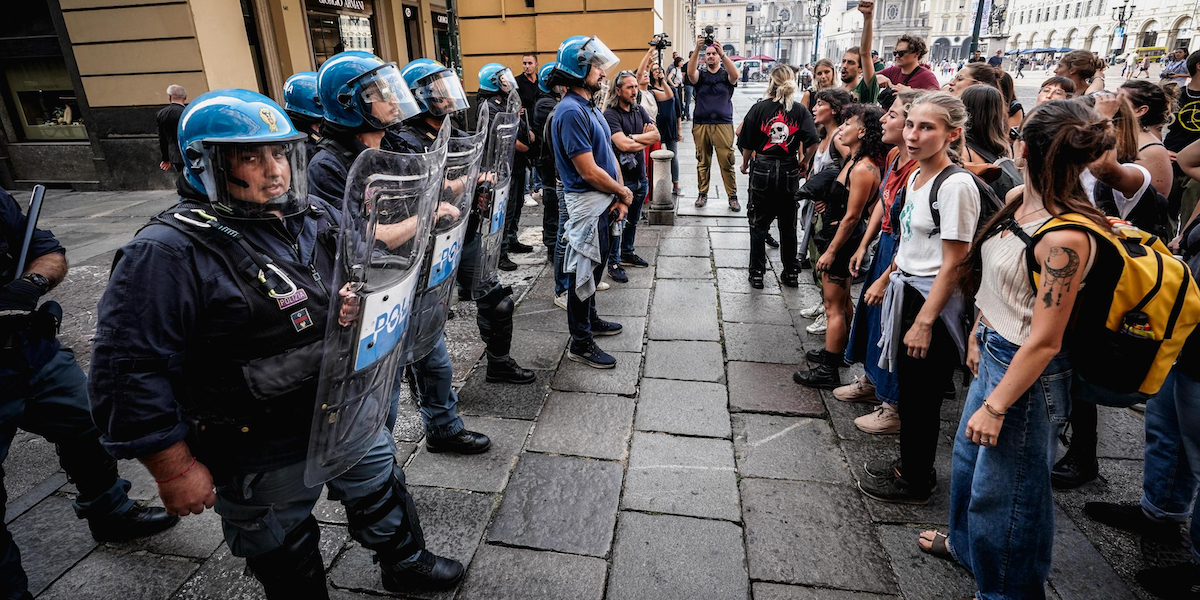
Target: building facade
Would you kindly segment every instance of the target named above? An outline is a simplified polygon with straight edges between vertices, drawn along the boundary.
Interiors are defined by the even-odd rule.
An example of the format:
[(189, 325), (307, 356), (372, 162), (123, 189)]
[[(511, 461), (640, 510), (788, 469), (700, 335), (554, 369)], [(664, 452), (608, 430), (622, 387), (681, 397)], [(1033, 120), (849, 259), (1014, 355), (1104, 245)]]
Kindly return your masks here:
[(755, 31), (762, 52), (788, 64), (800, 64), (810, 62), (814, 46), (815, 20), (808, 15), (808, 9), (814, 2), (807, 2), (800, 0), (764, 0), (756, 18)]
[[(1144, 47), (1187, 48), (1189, 52), (1200, 48), (1200, 37), (1193, 15), (1194, 3), (1180, 3), (1167, 0), (1141, 0), (1134, 4), (1109, 0), (1080, 0), (1060, 1), (1038, 0), (1009, 0), (1004, 9), (1005, 23), (1001, 26), (998, 41), (1007, 49), (1068, 48), (1089, 50), (1103, 57), (1111, 57), (1123, 49), (1128, 50)], [(1125, 8), (1126, 20), (1123, 35), (1119, 24), (1114, 18), (1114, 9)]]
[[(876, 3), (872, 49), (877, 51), (884, 62), (890, 61), (897, 39), (903, 34), (916, 34), (926, 39), (927, 45), (932, 46), (927, 34), (930, 22), (929, 3), (933, 0), (882, 0)], [(846, 50), (862, 43), (863, 14), (857, 10), (857, 1), (839, 3), (841, 11), (836, 11), (826, 19), (822, 36), (827, 57), (839, 61)]]
[[(976, 4), (975, 0), (927, 0), (929, 4), (928, 23), (926, 42), (929, 48), (927, 60), (934, 61), (967, 59), (970, 55)], [(981, 46), (980, 50), (987, 50)]]
[[(753, 56), (746, 43), (747, 3), (729, 0), (697, 0), (696, 8), (695, 35), (703, 34), (706, 26), (712, 25), (714, 38), (723, 46), (728, 55)], [(695, 38), (690, 40), (689, 49), (694, 48)]]

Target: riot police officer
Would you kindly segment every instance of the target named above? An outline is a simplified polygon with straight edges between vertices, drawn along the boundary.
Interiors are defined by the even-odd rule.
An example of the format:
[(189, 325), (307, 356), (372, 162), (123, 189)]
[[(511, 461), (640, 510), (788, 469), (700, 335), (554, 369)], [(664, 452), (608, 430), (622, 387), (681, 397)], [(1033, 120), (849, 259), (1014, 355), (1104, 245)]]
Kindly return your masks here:
[(318, 150), (318, 145), (321, 139), (320, 128), (323, 118), (323, 113), (318, 96), (316, 72), (304, 71), (295, 74), (286, 80), (284, 87), (284, 110), (297, 128), (306, 135), (305, 144), (308, 159), (310, 163)]
[[(532, 139), (526, 122), (523, 118), (518, 125), (516, 150), (511, 167), (511, 177), (504, 224), (505, 240), (499, 263), (499, 268), (508, 271), (515, 270), (518, 266), (510, 260), (508, 254), (528, 253), (532, 251), (532, 247), (518, 241), (517, 236), (521, 211), (524, 203), (525, 173), (527, 166), (526, 154), (532, 145)], [(479, 70), (479, 81), (478, 100), (488, 108), (491, 113), (506, 111), (510, 93), (515, 93), (517, 82), (510, 69), (498, 63), (488, 63)]]
[[(317, 400), (324, 379), (322, 357), (328, 319), (351, 319), (344, 312), (331, 316), (330, 282), (339, 282), (335, 246), (349, 247), (337, 234), (340, 212), (306, 192), (304, 137), (270, 98), (243, 90), (216, 90), (199, 97), (182, 116), (179, 141), (186, 160), (179, 204), (158, 216), (118, 253), (107, 290), (101, 300), (90, 382), (93, 412), (106, 448), (119, 458), (138, 458), (155, 477), (163, 503), (172, 514), (189, 515), (216, 508), (232, 555), (246, 557), (249, 571), (263, 584), (267, 598), (327, 598), (318, 524), (311, 513), (324, 487), (307, 483), (313, 449), (314, 414), (326, 407)], [(379, 418), (367, 434), (368, 446), (328, 480), (329, 497), (344, 504), (351, 536), (376, 554), (385, 588), (395, 591), (450, 588), (462, 577), (463, 565), (425, 551), (422, 531), (395, 455), (394, 440)], [(381, 80), (352, 103), (393, 103)], [(395, 105), (372, 107), (378, 116), (399, 113)]]
[[(179, 522), (161, 508), (137, 505), (127, 495), (131, 483), (118, 477), (116, 460), (101, 447), (89, 410), (85, 377), (70, 348), (61, 344), (55, 336), (61, 310), (51, 301), (36, 309), (40, 298), (65, 278), (68, 267), (64, 249), (48, 230), (34, 230), (25, 264), (18, 264), (25, 239), (27, 220), (14, 199), (0, 188), (0, 281), (6, 282), (0, 289), (0, 462), (6, 457), (18, 428), (43, 436), (56, 445), (59, 463), (79, 491), (73, 505), (78, 518), (87, 518), (93, 537), (99, 541), (122, 541), (158, 533)], [(0, 467), (0, 592), (14, 597), (30, 598), (19, 552), (4, 524), (7, 499)]]

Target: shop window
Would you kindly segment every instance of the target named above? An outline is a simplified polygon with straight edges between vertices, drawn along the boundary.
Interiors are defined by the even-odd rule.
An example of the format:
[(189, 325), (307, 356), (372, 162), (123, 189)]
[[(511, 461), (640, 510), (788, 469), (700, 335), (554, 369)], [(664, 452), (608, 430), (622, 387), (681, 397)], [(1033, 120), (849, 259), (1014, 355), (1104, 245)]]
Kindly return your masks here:
[(78, 104), (78, 100), (62, 58), (47, 58), (43, 59), (26, 59), (6, 66), (5, 74), (13, 105), (13, 110), (20, 125), (19, 133), (21, 138), (28, 141), (54, 141), (87, 140), (87, 133)]
[[(343, 51), (356, 50), (375, 53), (373, 27), (373, 4), (369, 2), (360, 2), (352, 6), (330, 0), (310, 0), (307, 15), (315, 62), (318, 68), (330, 57)], [(327, 9), (321, 11), (318, 7)]]

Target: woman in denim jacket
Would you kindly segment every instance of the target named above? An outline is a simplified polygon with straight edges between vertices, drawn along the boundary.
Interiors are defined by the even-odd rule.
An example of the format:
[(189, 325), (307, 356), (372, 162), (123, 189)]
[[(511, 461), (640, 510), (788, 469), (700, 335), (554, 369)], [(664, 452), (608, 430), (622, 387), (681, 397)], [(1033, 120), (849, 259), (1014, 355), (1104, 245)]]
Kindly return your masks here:
[(1024, 172), (1026, 185), (1011, 190), (1008, 204), (980, 230), (966, 259), (959, 266), (965, 294), (974, 294), (979, 313), (969, 344), (967, 362), (977, 378), (971, 385), (955, 439), (952, 464), (949, 536), (931, 530), (921, 534), (919, 544), (924, 551), (956, 559), (976, 577), (976, 599), (1042, 599), (1051, 562), (1055, 514), (1049, 469), (1055, 456), (1056, 436), (1067, 416), (1071, 370), (1062, 342), (1075, 300), (1094, 257), (1095, 247), (1087, 233), (1077, 230), (1056, 230), (1045, 235), (1033, 246), (1041, 275), (1037, 290), (1032, 289), (1024, 255), (1027, 247), (1016, 227), (1031, 235), (1053, 216), (1075, 212), (1107, 227), (1105, 217), (1089, 203), (1079, 181), (1079, 172), (1115, 144), (1110, 123), (1079, 102), (1054, 101), (1039, 105), (1027, 119), (1015, 148), (1016, 161)]

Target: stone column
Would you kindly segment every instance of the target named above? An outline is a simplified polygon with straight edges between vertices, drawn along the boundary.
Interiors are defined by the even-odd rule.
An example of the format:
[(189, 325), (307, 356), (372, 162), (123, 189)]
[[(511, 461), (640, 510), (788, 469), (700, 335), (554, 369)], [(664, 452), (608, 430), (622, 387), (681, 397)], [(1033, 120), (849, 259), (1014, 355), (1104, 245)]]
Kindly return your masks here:
[(650, 154), (653, 164), (653, 191), (649, 208), (648, 219), (651, 225), (673, 225), (675, 221), (675, 208), (670, 163), (675, 154), (671, 151), (666, 149), (659, 149)]

